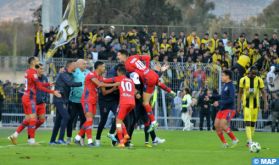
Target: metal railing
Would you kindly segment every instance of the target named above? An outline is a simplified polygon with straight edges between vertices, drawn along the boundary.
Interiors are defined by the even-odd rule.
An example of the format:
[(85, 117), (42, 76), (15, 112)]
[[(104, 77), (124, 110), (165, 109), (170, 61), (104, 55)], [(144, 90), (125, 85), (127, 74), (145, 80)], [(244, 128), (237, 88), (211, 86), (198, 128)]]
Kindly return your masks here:
[[(199, 64), (177, 63), (169, 63), (170, 69), (165, 72), (161, 77), (161, 79), (165, 84), (169, 86), (175, 91), (181, 90), (182, 88), (187, 87), (194, 91), (198, 91), (202, 87), (206, 86), (210, 89), (220, 89), (221, 85), (221, 69), (219, 66), (215, 66), (211, 64)], [(162, 91), (158, 89), (158, 95), (156, 103), (154, 109), (156, 117), (160, 124), (160, 127), (166, 129), (182, 129), (181, 117), (172, 115), (172, 104), (173, 98), (169, 96)], [(3, 115), (2, 122), (4, 126), (18, 126), (24, 117), (22, 108), (19, 97), (17, 102), (11, 101), (5, 101), (3, 109)], [(264, 114), (259, 116), (259, 119), (257, 123), (256, 131), (269, 131), (267, 124), (269, 120), (269, 114)], [(53, 115), (55, 110), (53, 106), (47, 105), (47, 120), (43, 127), (52, 127), (55, 115)], [(240, 130), (244, 129), (243, 117), (240, 115), (232, 120), (232, 125), (236, 128)], [(63, 67), (68, 59), (66, 58), (53, 58), (52, 61), (57, 69), (57, 70), (61, 67)], [(195, 108), (193, 115), (192, 121), (194, 124), (194, 129), (199, 129), (199, 108)], [(26, 58), (22, 57), (22, 59), (17, 61), (23, 64), (22, 65), (19, 70), (23, 71), (27, 67), (23, 63)], [(110, 69), (118, 63), (109, 61), (111, 62), (106, 61), (107, 69)], [(96, 127), (99, 121), (99, 113), (97, 113), (94, 124), (94, 127)], [(205, 79), (202, 79), (202, 75), (204, 75)], [(92, 61), (88, 61), (92, 64), (89, 65), (93, 65)], [(10, 100), (14, 100), (13, 98)]]

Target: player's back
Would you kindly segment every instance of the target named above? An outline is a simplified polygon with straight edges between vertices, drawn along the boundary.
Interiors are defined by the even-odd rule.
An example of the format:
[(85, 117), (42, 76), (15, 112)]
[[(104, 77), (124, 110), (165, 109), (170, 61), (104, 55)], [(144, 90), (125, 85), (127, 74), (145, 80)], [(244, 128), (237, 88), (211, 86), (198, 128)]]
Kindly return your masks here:
[[(158, 76), (156, 72), (149, 68), (149, 64), (145, 65), (141, 59), (141, 58), (145, 59), (147, 56), (146, 55), (141, 57), (140, 55), (133, 55), (128, 58), (125, 63), (125, 67), (128, 73), (129, 72), (134, 72), (138, 73), (142, 81), (147, 77), (153, 77), (158, 78)], [(149, 63), (148, 57), (147, 59), (147, 63)]]
[(135, 87), (133, 81), (125, 76), (117, 76), (119, 77), (115, 77), (115, 82), (120, 82), (120, 86), (118, 87), (120, 94), (120, 99), (119, 103), (122, 104), (130, 104), (135, 105)]
[(127, 59), (125, 63), (125, 67), (128, 72), (136, 72), (140, 75), (142, 75), (149, 71), (149, 68), (144, 64), (142, 60), (141, 60), (139, 55), (134, 55), (132, 56), (131, 56)]
[(102, 80), (102, 77), (100, 76), (95, 72), (90, 72), (90, 73), (86, 75), (84, 85), (84, 89), (81, 99), (81, 101), (85, 102), (96, 103), (98, 99), (98, 86), (91, 80), (95, 78), (99, 80)]

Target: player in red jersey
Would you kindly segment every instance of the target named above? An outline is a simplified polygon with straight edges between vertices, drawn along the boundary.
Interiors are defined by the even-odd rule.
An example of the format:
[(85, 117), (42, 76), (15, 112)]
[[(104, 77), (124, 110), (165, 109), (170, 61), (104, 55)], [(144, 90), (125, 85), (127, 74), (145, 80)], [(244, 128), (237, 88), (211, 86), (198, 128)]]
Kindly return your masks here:
[(127, 132), (126, 127), (123, 121), (129, 112), (133, 110), (135, 106), (135, 86), (132, 80), (126, 77), (126, 70), (124, 66), (122, 67), (118, 67), (117, 72), (117, 77), (112, 78), (108, 79), (104, 79), (104, 82), (111, 83), (115, 82), (119, 82), (120, 84), (118, 87), (120, 94), (120, 99), (119, 103), (118, 112), (116, 120), (117, 135), (120, 143), (119, 143), (118, 147), (123, 148), (125, 147), (125, 144), (130, 138)]
[(13, 144), (17, 144), (17, 138), (19, 134), (25, 127), (26, 126), (28, 126), (28, 135), (30, 135), (29, 144), (35, 144), (35, 138), (34, 140), (35, 134), (35, 130), (37, 121), (36, 108), (36, 93), (37, 89), (38, 89), (44, 92), (50, 93), (58, 97), (62, 97), (59, 91), (50, 90), (45, 87), (51, 86), (54, 84), (52, 83), (41, 83), (38, 79), (37, 70), (35, 70), (39, 68), (39, 59), (36, 57), (31, 57), (28, 59), (29, 69), (26, 70), (25, 75), (25, 89), (24, 94), (22, 97), (23, 111), (24, 109), (25, 118), (21, 124), (14, 133), (10, 136), (8, 138)]
[(148, 55), (134, 55), (129, 57), (127, 51), (125, 50), (121, 50), (117, 53), (117, 57), (119, 61), (124, 63), (127, 72), (136, 72), (140, 77), (140, 78), (144, 85), (143, 96), (143, 105), (148, 115), (151, 122), (150, 129), (147, 131), (150, 132), (159, 126), (155, 119), (150, 102), (151, 97), (156, 85), (158, 86), (169, 93), (170, 93), (175, 96), (175, 92), (174, 92), (162, 82), (160, 82), (158, 74), (153, 70), (149, 68), (150, 62), (150, 56)]
[(83, 93), (81, 99), (82, 106), (85, 114), (86, 120), (83, 125), (78, 134), (75, 138), (75, 142), (76, 144), (80, 144), (81, 137), (86, 133), (88, 140), (88, 145), (89, 147), (94, 146), (92, 138), (92, 129), (93, 119), (96, 113), (96, 106), (98, 98), (98, 88), (101, 87), (108, 87), (117, 86), (117, 84), (116, 83), (112, 84), (106, 84), (102, 82), (104, 77), (100, 76), (105, 72), (105, 65), (102, 61), (97, 61), (94, 65), (94, 67), (95, 71), (88, 74), (87, 75), (85, 79), (85, 85)]

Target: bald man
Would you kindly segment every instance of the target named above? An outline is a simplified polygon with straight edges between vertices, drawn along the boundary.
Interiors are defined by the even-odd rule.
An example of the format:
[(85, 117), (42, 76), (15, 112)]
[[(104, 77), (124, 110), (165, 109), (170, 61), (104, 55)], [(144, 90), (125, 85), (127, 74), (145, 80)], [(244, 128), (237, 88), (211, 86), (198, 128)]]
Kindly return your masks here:
[[(74, 124), (77, 118), (81, 119), (80, 120), (80, 128), (85, 121), (85, 118), (80, 100), (81, 100), (82, 93), (84, 88), (84, 82), (86, 75), (90, 72), (87, 68), (87, 63), (86, 61), (82, 59), (79, 59), (76, 61), (77, 67), (73, 73), (74, 81), (75, 82), (83, 82), (83, 85), (80, 87), (72, 87), (71, 90), (69, 98), (69, 109), (70, 119), (68, 123), (67, 130), (67, 142), (68, 144), (71, 143), (72, 131), (75, 126)], [(83, 141), (80, 142), (83, 144)]]

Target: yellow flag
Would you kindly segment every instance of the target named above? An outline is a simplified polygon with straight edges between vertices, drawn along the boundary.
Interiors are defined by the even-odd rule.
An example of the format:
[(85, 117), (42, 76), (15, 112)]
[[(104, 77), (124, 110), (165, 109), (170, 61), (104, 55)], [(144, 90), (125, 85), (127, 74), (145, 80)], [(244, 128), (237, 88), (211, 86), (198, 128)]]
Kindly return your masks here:
[(85, 0), (70, 0), (69, 4), (68, 4), (64, 14), (62, 23), (60, 24), (57, 36), (55, 40), (52, 44), (50, 48), (47, 53), (46, 57), (46, 61), (50, 59), (56, 52), (58, 47), (65, 45), (78, 35), (79, 29), (79, 28), (84, 11), (85, 5)]

